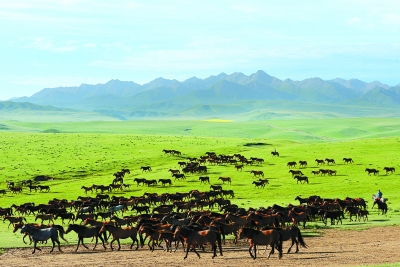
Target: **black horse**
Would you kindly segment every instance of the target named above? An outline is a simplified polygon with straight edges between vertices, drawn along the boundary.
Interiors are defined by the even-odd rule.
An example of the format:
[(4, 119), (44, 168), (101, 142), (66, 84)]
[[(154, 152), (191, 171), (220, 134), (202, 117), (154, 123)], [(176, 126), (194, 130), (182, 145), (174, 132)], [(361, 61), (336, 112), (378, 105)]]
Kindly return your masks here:
[(99, 237), (102, 242), (102, 246), (103, 244), (104, 249), (106, 249), (104, 242), (104, 240), (101, 236), (100, 232), (101, 228), (100, 226), (95, 226), (87, 227), (75, 224), (70, 224), (67, 229), (65, 233), (67, 234), (71, 231), (75, 231), (78, 235), (78, 244), (75, 251), (77, 251), (79, 247), (80, 243), (87, 249), (89, 248), (84, 244), (83, 239), (86, 238), (91, 238), (95, 237), (96, 238), (96, 242), (94, 247), (93, 250), (95, 249), (98, 243), (98, 239)]
[(382, 215), (387, 213), (388, 207), (387, 208), (387, 203), (385, 202), (381, 202), (381, 201), (376, 199), (374, 202), (374, 206), (376, 204), (378, 207), (378, 214), (379, 216), (379, 211), (382, 211)]

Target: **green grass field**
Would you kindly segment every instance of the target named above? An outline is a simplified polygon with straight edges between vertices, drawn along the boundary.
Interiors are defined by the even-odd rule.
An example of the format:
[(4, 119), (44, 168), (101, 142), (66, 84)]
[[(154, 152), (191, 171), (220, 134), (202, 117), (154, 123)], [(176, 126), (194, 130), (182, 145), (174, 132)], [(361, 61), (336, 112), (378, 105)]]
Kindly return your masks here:
[[(13, 121), (0, 121), (0, 189), (6, 189), (6, 180), (17, 182), (39, 175), (50, 175), (56, 180), (41, 183), (50, 186), (50, 193), (29, 192), (26, 188), (21, 195), (8, 193), (0, 198), (0, 208), (28, 202), (45, 203), (54, 198), (71, 200), (86, 195), (80, 186), (96, 184), (111, 184), (114, 172), (127, 167), (132, 171), (125, 178), (125, 183), (133, 185), (122, 192), (118, 191), (114, 195), (139, 196), (146, 192), (187, 192), (193, 189), (203, 191), (210, 190), (209, 185), (199, 184), (198, 175), (188, 175), (185, 181), (174, 181), (172, 186), (137, 187), (132, 180), (137, 177), (144, 177), (148, 179), (171, 178), (168, 168), (177, 169), (177, 162), (190, 157), (199, 157), (209, 151), (230, 155), (239, 153), (247, 157), (261, 157), (266, 161), (260, 165), (245, 166), (242, 171), (236, 171), (233, 165), (207, 165), (212, 184), (221, 184), (217, 177), (228, 176), (232, 178), (232, 185), (223, 185), (223, 189), (231, 189), (236, 193), (232, 202), (244, 207), (265, 207), (275, 204), (283, 205), (299, 203), (293, 199), (299, 195), (303, 196), (316, 195), (327, 198), (362, 197), (369, 201), (370, 218), (368, 222), (349, 222), (347, 217), (340, 226), (328, 226), (342, 229), (359, 228), (387, 225), (396, 225), (400, 223), (400, 198), (397, 191), (400, 186), (400, 172), (386, 175), (382, 167), (399, 167), (400, 119), (371, 119), (282, 120), (243, 122), (217, 120), (205, 121), (161, 121), (30, 123)], [(297, 184), (288, 171), (287, 161), (307, 160), (309, 166), (301, 169), (310, 179), (310, 184)], [(0, 223), (0, 248), (23, 246), (20, 233), (12, 234), (6, 223)], [(371, 210), (371, 197), (379, 188), (389, 200), (387, 215), (377, 215), (377, 209)], [(319, 169), (314, 159), (334, 158), (337, 164), (321, 167), (336, 170), (337, 176), (313, 176), (310, 171)], [(263, 189), (255, 189), (252, 183), (255, 179), (250, 170), (262, 170), (271, 183)], [(181, 157), (164, 155), (162, 149), (174, 149), (183, 152)], [(368, 176), (364, 168), (375, 168), (381, 171), (378, 176)], [(308, 224), (309, 231), (324, 226), (321, 222)], [(150, 165), (154, 171), (142, 174), (140, 166)], [(355, 164), (343, 164), (343, 157), (352, 157)], [(272, 157), (270, 153), (275, 147), (281, 157)], [(75, 240), (75, 236), (67, 238)]]

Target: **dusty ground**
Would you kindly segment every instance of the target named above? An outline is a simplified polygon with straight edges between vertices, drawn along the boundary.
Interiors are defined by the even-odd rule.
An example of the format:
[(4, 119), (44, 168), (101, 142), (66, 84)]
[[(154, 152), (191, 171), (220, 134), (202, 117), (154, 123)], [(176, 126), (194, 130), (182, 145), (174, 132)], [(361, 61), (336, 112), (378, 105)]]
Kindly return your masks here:
[[(7, 266), (162, 266), (222, 266), (330, 266), (350, 266), (367, 265), (400, 262), (400, 227), (377, 227), (366, 230), (351, 231), (347, 230), (324, 230), (319, 237), (304, 237), (309, 249), (300, 248), (299, 254), (284, 254), (280, 261), (277, 254), (272, 255), (270, 259), (260, 251), (256, 260), (251, 259), (248, 252), (248, 245), (244, 240), (236, 246), (228, 244), (223, 247), (224, 256), (219, 256), (213, 260), (209, 252), (201, 253), (201, 260), (193, 252), (189, 254), (188, 259), (183, 260), (184, 254), (181, 247), (174, 253), (167, 253), (160, 249), (151, 253), (145, 248), (141, 248), (137, 251), (132, 251), (125, 245), (120, 252), (108, 250), (104, 251), (103, 247), (97, 247), (95, 251), (87, 250), (82, 247), (75, 253), (75, 247), (62, 245), (63, 253), (58, 252), (56, 248), (51, 255), (49, 247), (44, 247), (42, 251), (37, 251), (35, 255), (31, 254), (32, 249), (11, 249), (0, 255), (0, 266)], [(283, 243), (284, 252), (288, 250), (289, 241)], [(71, 234), (66, 237), (72, 239)], [(93, 248), (92, 243), (88, 247)]]

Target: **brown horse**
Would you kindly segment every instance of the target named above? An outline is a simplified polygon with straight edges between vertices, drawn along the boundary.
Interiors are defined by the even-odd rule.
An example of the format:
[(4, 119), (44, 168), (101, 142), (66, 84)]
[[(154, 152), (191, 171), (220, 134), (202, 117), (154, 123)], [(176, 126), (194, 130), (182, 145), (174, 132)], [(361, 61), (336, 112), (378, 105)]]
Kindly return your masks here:
[(216, 249), (218, 244), (219, 251), (221, 256), (223, 256), (221, 241), (221, 235), (217, 231), (211, 230), (206, 230), (196, 231), (188, 228), (184, 228), (177, 226), (174, 232), (174, 238), (182, 237), (186, 246), (186, 254), (184, 258), (185, 259), (187, 258), (189, 251), (195, 252), (200, 259), (200, 254), (196, 251), (195, 246), (198, 245), (200, 246), (209, 243), (211, 244), (213, 252), (212, 258), (217, 257)]
[(302, 171), (300, 170), (289, 170), (289, 173), (293, 174), (292, 175), (293, 178), (295, 175), (303, 175)]
[(8, 229), (11, 224), (19, 223), (23, 223), (23, 221), (27, 222), (28, 221), (24, 218), (26, 217), (20, 217), (8, 216), (4, 216), (3, 219), (3, 223), (6, 219), (7, 220), (10, 222), (8, 226)]
[(256, 186), (254, 187), (260, 188), (264, 188), (266, 183), (263, 181), (253, 181), (252, 185), (253, 184)]
[(250, 173), (252, 173), (254, 177), (260, 176), (264, 177), (264, 172), (263, 171), (259, 171), (251, 170)]
[(227, 183), (231, 184), (231, 178), (229, 177), (219, 177), (218, 180), (220, 180), (224, 183), (223, 184), (226, 182), (229, 182)]
[(324, 165), (325, 163), (326, 162), (322, 159), (323, 160), (317, 159), (314, 161), (318, 164), (316, 165)]
[(299, 223), (303, 222), (303, 229), (305, 229), (306, 222), (308, 217), (308, 214), (305, 212), (295, 212), (294, 210), (290, 210), (288, 213), (288, 215), (292, 220), (293, 225), (299, 225)]
[(386, 171), (386, 175), (388, 175), (390, 173), (391, 174), (395, 172), (395, 168), (393, 167), (384, 167), (383, 170)]
[(111, 250), (114, 250), (113, 249), (112, 245), (114, 241), (118, 241), (118, 251), (121, 248), (119, 239), (122, 239), (131, 238), (133, 242), (132, 243), (130, 247), (131, 250), (136, 241), (137, 245), (136, 250), (137, 250), (139, 246), (139, 242), (137, 238), (137, 236), (138, 230), (134, 227), (129, 226), (125, 228), (118, 227), (108, 224), (103, 224), (99, 232), (100, 234), (107, 231), (111, 234), (113, 238), (111, 242), (110, 243)]
[(295, 253), (299, 253), (299, 243), (303, 248), (307, 248), (307, 246), (305, 243), (300, 230), (297, 226), (292, 226), (290, 227), (285, 229), (281, 228), (274, 228), (266, 227), (262, 229), (264, 230), (268, 230), (273, 229), (279, 231), (282, 235), (282, 241), (287, 241), (291, 239), (292, 243), (287, 252), (288, 253), (290, 253), (291, 249), (295, 243), (296, 245), (296, 249)]
[[(243, 238), (247, 238), (250, 244), (249, 251), (250, 256), (254, 259), (256, 259), (257, 245), (271, 245), (271, 250), (268, 256), (268, 259), (274, 252), (275, 248), (277, 248), (279, 255), (279, 259), (283, 258), (282, 257), (282, 235), (279, 231), (275, 230), (266, 230), (262, 231), (249, 228), (241, 228), (238, 233), (240, 239)], [(252, 248), (254, 248), (254, 256), (252, 253)]]
[(239, 171), (240, 169), (240, 172), (243, 168), (243, 165), (235, 165), (236, 170)]

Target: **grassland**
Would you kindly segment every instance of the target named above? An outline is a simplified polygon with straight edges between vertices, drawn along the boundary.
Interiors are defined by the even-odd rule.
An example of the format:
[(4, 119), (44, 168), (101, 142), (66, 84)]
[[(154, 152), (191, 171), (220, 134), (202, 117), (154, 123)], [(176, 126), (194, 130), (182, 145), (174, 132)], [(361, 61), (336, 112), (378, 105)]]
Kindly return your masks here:
[[(228, 122), (215, 119), (210, 121), (159, 121), (60, 123), (32, 123), (12, 121), (1, 121), (0, 146), (0, 189), (6, 188), (5, 180), (18, 182), (39, 175), (48, 175), (54, 177), (54, 181), (42, 182), (51, 187), (50, 193), (29, 192), (26, 188), (22, 194), (14, 195), (8, 192), (5, 196), (0, 196), (0, 207), (28, 202), (45, 203), (50, 199), (57, 198), (70, 200), (85, 195), (80, 186), (96, 184), (111, 184), (114, 172), (127, 167), (132, 171), (125, 179), (125, 183), (132, 184), (131, 188), (114, 194), (128, 196), (139, 196), (146, 192), (187, 192), (193, 189), (204, 191), (209, 190), (209, 185), (199, 184), (198, 175), (189, 175), (185, 181), (173, 181), (173, 186), (138, 187), (132, 183), (135, 177), (144, 177), (149, 179), (170, 178), (169, 168), (177, 168), (177, 162), (190, 157), (198, 157), (211, 150), (219, 154), (230, 154), (239, 153), (247, 157), (259, 157), (265, 160), (265, 164), (248, 166), (239, 172), (231, 165), (207, 165), (212, 184), (219, 184), (218, 176), (231, 176), (233, 185), (223, 185), (224, 189), (233, 189), (236, 195), (232, 202), (244, 207), (265, 207), (275, 203), (280, 205), (297, 204), (296, 196), (318, 195), (329, 198), (362, 197), (369, 201), (370, 217), (369, 222), (349, 222), (347, 218), (342, 225), (334, 226), (342, 229), (370, 227), (376, 225), (391, 225), (400, 223), (400, 198), (397, 191), (400, 186), (399, 173), (387, 175), (383, 172), (383, 166), (399, 168), (400, 119), (362, 119), (284, 120), (253, 122)], [(287, 161), (307, 160), (309, 166), (301, 170), (310, 178), (310, 184), (297, 184), (288, 172)], [(22, 246), (20, 233), (12, 234), (5, 223), (0, 225), (0, 247)], [(389, 200), (389, 210), (387, 215), (377, 215), (377, 210), (371, 210), (371, 197), (379, 188)], [(337, 176), (312, 176), (311, 171), (319, 168), (314, 161), (318, 159), (335, 158), (336, 165), (324, 166), (337, 171)], [(254, 179), (249, 170), (262, 170), (271, 183), (263, 189), (255, 189), (251, 183)], [(162, 149), (174, 149), (183, 152), (181, 157), (164, 155)], [(366, 167), (380, 169), (379, 176), (369, 176), (364, 171)], [(140, 167), (144, 165), (150, 165), (154, 171), (142, 174)], [(355, 164), (342, 164), (343, 157), (352, 157)], [(275, 147), (281, 157), (272, 157), (270, 153)], [(323, 226), (321, 222), (309, 224), (310, 229)]]

